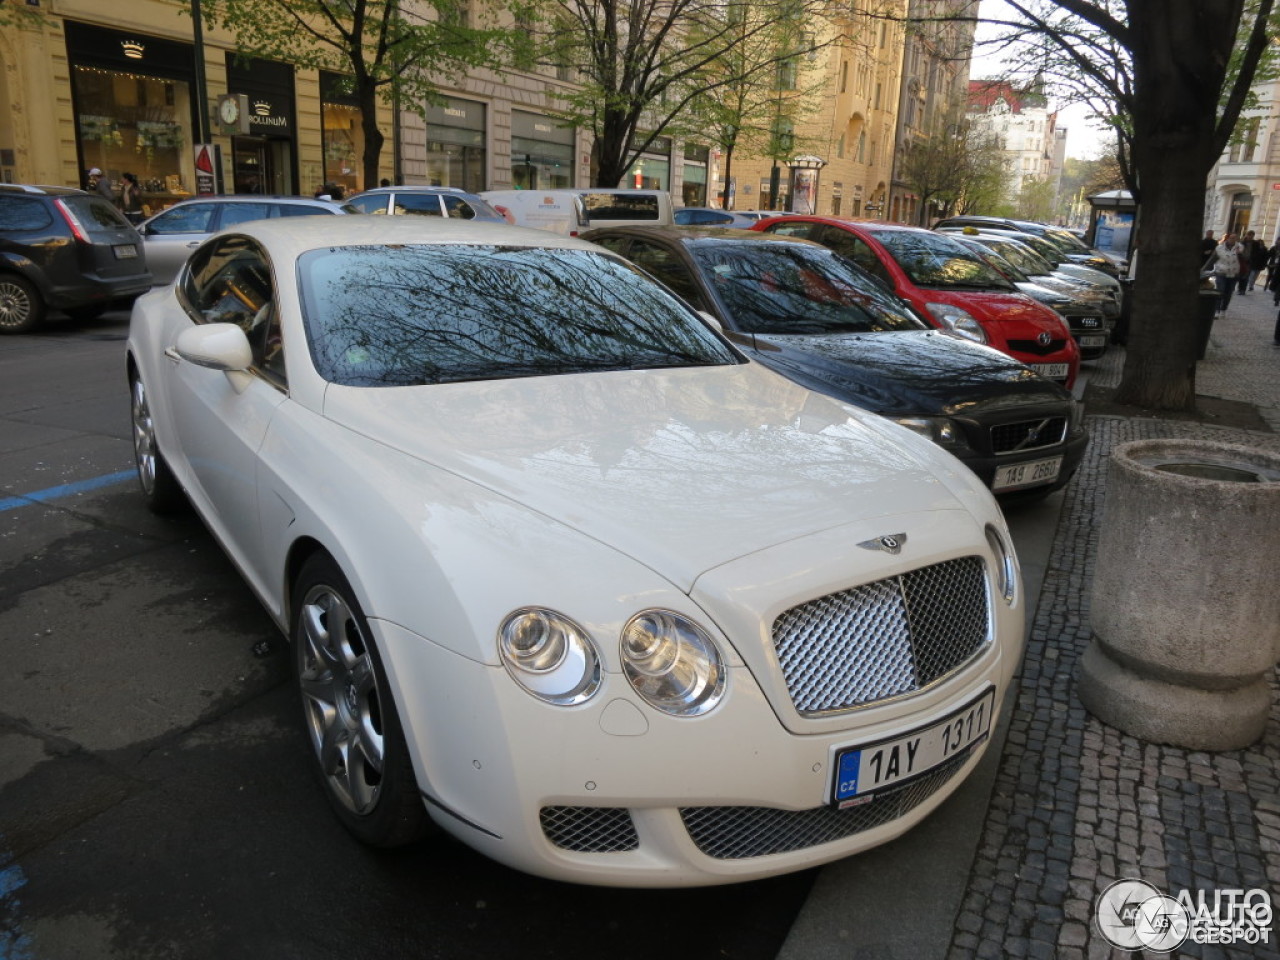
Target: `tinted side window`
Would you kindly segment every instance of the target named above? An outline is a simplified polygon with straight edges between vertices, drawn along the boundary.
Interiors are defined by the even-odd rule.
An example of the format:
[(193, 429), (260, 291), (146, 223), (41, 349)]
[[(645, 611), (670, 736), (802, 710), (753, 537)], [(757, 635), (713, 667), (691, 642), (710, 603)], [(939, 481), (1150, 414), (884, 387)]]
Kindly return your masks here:
[(113, 205), (100, 197), (80, 196), (67, 196), (60, 199), (89, 230), (95, 227), (103, 227), (113, 229), (131, 226)]
[(893, 280), (872, 248), (864, 241), (855, 235), (839, 228), (824, 227), (816, 239), (824, 245), (856, 263), (893, 288)]
[(1, 197), (0, 202), (0, 231), (28, 231), (45, 229), (53, 223), (52, 217), (46, 201), (32, 197)]
[(204, 323), (235, 323), (248, 333), (253, 329), (259, 312), (272, 298), (272, 284), (266, 258), (251, 241), (242, 237), (225, 237), (211, 242), (192, 256), (184, 289), (191, 305)]
[(370, 214), (385, 214), (387, 206), (387, 198), (384, 194), (375, 196), (357, 197), (349, 201), (349, 205), (353, 206), (363, 213)]
[(445, 207), (446, 215), (451, 218), (470, 219), (475, 218), (476, 214), (475, 210), (464, 200), (458, 197), (445, 195), (441, 198)]
[(810, 239), (813, 225), (807, 222), (786, 222), (767, 226), (764, 232)]
[(218, 228), (223, 229), (244, 222), (270, 218), (273, 213), (273, 205), (260, 202), (248, 202), (246, 203), (229, 203), (221, 205), (221, 218)]
[(161, 235), (187, 233), (206, 233), (210, 231), (210, 227), (215, 211), (215, 204), (194, 204), (187, 206), (178, 205), (159, 215), (149, 222), (147, 230), (149, 234)]
[(658, 197), (652, 194), (629, 195), (600, 193), (602, 194), (584, 194), (581, 198), (590, 221), (629, 220), (658, 220), (660, 215)]
[(706, 309), (706, 305), (690, 267), (675, 253), (668, 248), (636, 238), (631, 245), (630, 260), (659, 279), (673, 291), (697, 309)]
[(281, 217), (328, 215), (333, 215), (333, 211), (324, 208), (298, 204), (283, 204), (276, 208), (277, 215)]
[(438, 195), (428, 195), (396, 194), (394, 208), (395, 214), (403, 214), (429, 216), (443, 216)]

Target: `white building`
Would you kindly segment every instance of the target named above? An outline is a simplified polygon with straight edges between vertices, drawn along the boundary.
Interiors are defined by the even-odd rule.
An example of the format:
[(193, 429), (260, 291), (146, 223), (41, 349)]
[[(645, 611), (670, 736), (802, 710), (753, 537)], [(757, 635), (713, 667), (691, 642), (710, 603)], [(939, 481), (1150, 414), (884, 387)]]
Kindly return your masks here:
[(1277, 104), (1280, 99), (1280, 80), (1256, 86), (1257, 106), (1243, 113), (1237, 123), (1235, 136), (1209, 175), (1206, 191), (1204, 228), (1213, 230), (1218, 237), (1229, 231), (1241, 234), (1251, 229), (1268, 244), (1274, 243), (1280, 233), (1280, 118), (1277, 114)]
[(1057, 113), (1049, 111), (1046, 98), (1034, 89), (1019, 91), (1007, 82), (994, 80), (970, 80), (967, 117), (976, 129), (996, 135), (1004, 145), (1009, 175), (1009, 202), (1016, 204), (1025, 182), (1032, 179), (1052, 182), (1056, 194), (1065, 155), (1065, 127), (1060, 132), (1056, 125)]

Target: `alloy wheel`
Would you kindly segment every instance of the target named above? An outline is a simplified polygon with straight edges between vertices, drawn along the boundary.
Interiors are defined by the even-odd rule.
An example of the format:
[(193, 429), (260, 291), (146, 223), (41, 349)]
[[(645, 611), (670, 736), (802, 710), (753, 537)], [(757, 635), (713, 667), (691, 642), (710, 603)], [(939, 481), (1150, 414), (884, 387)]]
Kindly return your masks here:
[(313, 586), (303, 599), (297, 637), (300, 681), (309, 736), (317, 755), (325, 780), (336, 799), (356, 816), (368, 813), (376, 807), (382, 786), (385, 757), (382, 717), (374, 664), (357, 618), (344, 598), (330, 586), (323, 584)]

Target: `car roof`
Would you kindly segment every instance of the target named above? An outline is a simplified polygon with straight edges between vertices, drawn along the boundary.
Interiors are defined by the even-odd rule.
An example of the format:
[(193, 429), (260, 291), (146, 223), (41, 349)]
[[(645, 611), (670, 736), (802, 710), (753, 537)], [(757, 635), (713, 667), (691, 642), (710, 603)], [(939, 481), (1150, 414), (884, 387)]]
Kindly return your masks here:
[(826, 249), (819, 244), (804, 238), (716, 226), (642, 225), (599, 226), (583, 233), (581, 238), (590, 240), (592, 236), (615, 234), (660, 240), (675, 240), (683, 242), (707, 240), (736, 241), (748, 243), (769, 242), (788, 242)]
[(245, 203), (254, 202), (286, 203), (332, 208), (337, 205), (333, 202), (314, 198), (291, 195), (234, 194), (225, 195), (204, 195), (185, 198), (177, 202), (173, 206), (217, 202)]
[(5, 184), (0, 184), (0, 192), (12, 194), (61, 196), (75, 195), (90, 196), (94, 195), (77, 188), (53, 185)]
[(443, 218), (360, 216), (344, 216), (327, 218), (310, 217), (263, 220), (237, 225), (220, 232), (218, 236), (241, 235), (250, 236), (268, 245), (273, 254), (296, 257), (309, 250), (335, 246), (351, 246), (441, 244), (496, 245), (534, 248), (600, 250), (589, 243), (543, 230), (511, 226), (501, 223)]
[(414, 185), (393, 185), (375, 187), (364, 190), (346, 199), (351, 199), (357, 196), (376, 194), (401, 193), (443, 193), (470, 196), (478, 196), (461, 188), (448, 186)]

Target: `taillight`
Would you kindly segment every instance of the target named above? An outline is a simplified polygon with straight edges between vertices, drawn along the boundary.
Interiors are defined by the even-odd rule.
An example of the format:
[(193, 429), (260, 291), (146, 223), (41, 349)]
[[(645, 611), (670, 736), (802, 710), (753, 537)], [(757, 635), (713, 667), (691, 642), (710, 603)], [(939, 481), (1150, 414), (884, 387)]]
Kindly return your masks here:
[(68, 206), (60, 199), (55, 198), (53, 202), (61, 214), (78, 242), (90, 245), (91, 242), (83, 226)]

